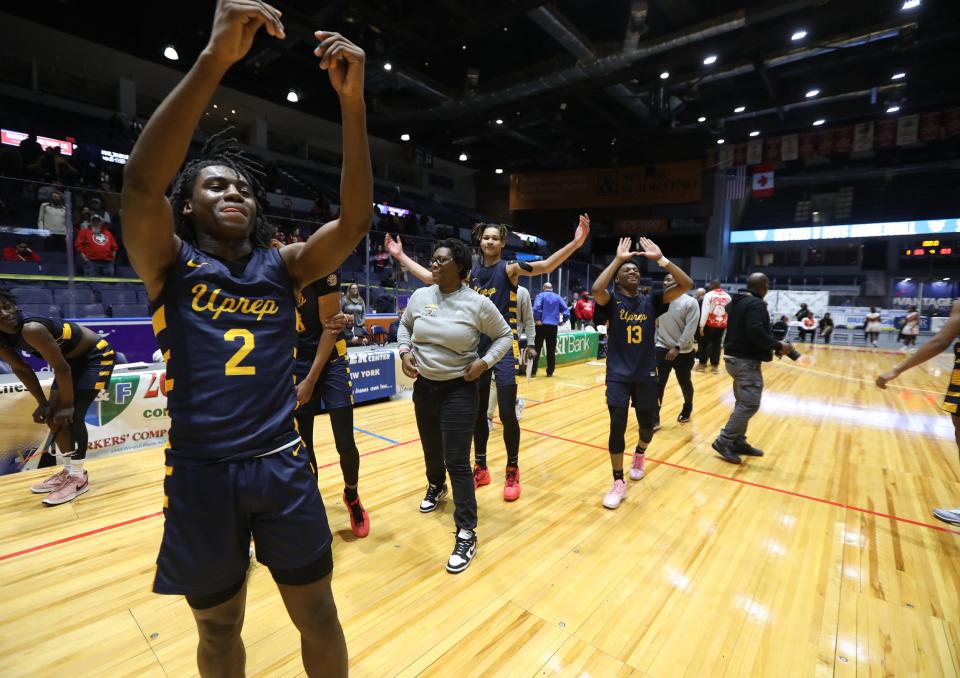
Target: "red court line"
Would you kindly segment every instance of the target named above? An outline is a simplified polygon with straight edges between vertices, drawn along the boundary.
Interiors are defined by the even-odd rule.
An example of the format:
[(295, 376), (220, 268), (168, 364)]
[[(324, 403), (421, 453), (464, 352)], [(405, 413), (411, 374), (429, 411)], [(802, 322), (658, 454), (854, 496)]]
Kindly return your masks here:
[[(163, 515), (163, 511), (159, 511), (117, 523), (108, 525), (88, 531), (69, 536), (61, 539), (41, 544), (18, 551), (0, 555), (0, 562), (9, 559), (80, 539), (86, 537), (109, 531), (132, 524)], [(419, 442), (419, 438), (402, 442), (359, 455), (364, 457), (373, 455), (415, 442)], [(340, 461), (335, 461), (318, 467), (324, 469), (334, 465), (338, 465)]]
[(526, 407), (528, 409), (551, 402), (568, 397), (580, 394), (606, 385), (604, 382), (600, 384), (596, 384), (592, 386), (585, 386), (580, 390), (558, 396), (534, 403)]
[[(960, 535), (960, 531), (932, 524), (883, 513), (835, 501), (749, 481), (734, 477), (715, 473), (662, 460), (646, 457), (647, 461), (654, 463), (661, 464), (678, 469), (779, 493), (879, 517), (927, 528), (950, 534)], [(575, 440), (552, 434), (521, 428), (521, 430), (534, 434), (592, 448), (608, 451), (606, 447), (598, 445)]]

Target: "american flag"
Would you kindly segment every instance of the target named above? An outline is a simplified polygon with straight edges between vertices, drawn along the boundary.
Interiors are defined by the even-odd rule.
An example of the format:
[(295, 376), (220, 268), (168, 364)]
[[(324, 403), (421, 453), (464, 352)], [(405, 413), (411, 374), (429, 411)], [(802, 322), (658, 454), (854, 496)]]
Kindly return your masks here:
[(743, 199), (746, 195), (746, 167), (743, 165), (739, 165), (734, 168), (726, 170), (725, 185), (725, 197), (729, 199)]

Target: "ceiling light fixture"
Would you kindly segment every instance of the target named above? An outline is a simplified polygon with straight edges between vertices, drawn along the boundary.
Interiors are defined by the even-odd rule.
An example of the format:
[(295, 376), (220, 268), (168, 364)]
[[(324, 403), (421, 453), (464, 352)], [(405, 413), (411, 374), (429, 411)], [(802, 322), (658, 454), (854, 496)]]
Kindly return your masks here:
[(402, 139), (400, 140), (405, 142), (410, 141), (411, 137), (409, 133), (402, 133), (400, 138)]
[(721, 145), (725, 143), (725, 139), (721, 138), (720, 138), (715, 142), (719, 145)]
[(164, 47), (163, 56), (169, 60), (174, 61), (178, 61), (179, 57), (178, 53), (174, 46), (170, 45)]
[(803, 29), (797, 29), (791, 36), (791, 41), (799, 41), (804, 39), (807, 35), (807, 31)]
[(383, 69), (388, 72), (392, 70), (392, 64), (389, 62), (385, 62), (383, 65)]
[(707, 119), (706, 116), (701, 116), (696, 120), (701, 123), (706, 122)]
[(806, 92), (806, 95), (805, 93), (806, 98), (812, 98), (817, 96), (820, 94), (820, 90), (815, 88)]
[(896, 72), (891, 76), (891, 80), (898, 80), (903, 79), (907, 76), (905, 72)]
[(900, 106), (895, 104), (892, 105), (891, 105), (886, 109), (886, 113), (895, 113), (900, 111)]
[(901, 10), (906, 11), (917, 8), (921, 5), (921, 0), (905, 0), (902, 6)]
[(503, 174), (504, 170), (501, 168), (496, 168), (495, 171), (496, 175), (497, 173), (498, 175)]
[(820, 126), (824, 124), (826, 122), (825, 119), (819, 119), (813, 122), (813, 126)]
[(501, 125), (504, 123), (503, 119), (499, 118), (495, 120), (495, 122), (497, 125)]
[(660, 73), (660, 79), (665, 80), (669, 78), (670, 77), (670, 73), (668, 71), (664, 71)]
[(734, 109), (734, 113), (738, 114), (743, 112), (747, 109), (746, 108), (745, 106), (739, 106)]
[(715, 64), (718, 58), (716, 55), (710, 55), (705, 58), (704, 57), (703, 64), (706, 65), (710, 65)]
[(756, 137), (760, 135), (760, 131), (758, 130), (754, 130), (749, 133), (750, 138), (751, 137)]
[(468, 157), (466, 153), (461, 153), (459, 156), (459, 161), (464, 162), (468, 161)]
[(299, 99), (299, 95), (296, 90), (290, 89), (286, 96), (286, 100), (291, 103), (298, 103)]

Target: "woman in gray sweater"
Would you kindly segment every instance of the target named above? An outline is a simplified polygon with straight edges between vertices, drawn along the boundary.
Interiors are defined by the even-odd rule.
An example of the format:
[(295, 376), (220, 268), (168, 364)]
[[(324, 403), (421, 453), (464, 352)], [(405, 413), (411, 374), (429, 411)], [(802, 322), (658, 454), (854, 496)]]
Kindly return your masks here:
[[(476, 552), (477, 507), (470, 457), (478, 400), (477, 379), (501, 359), (512, 346), (511, 329), (493, 303), (464, 284), (473, 263), (469, 248), (460, 240), (448, 239), (438, 242), (430, 262), (434, 285), (419, 289), (411, 296), (398, 328), (398, 342), (404, 374), (415, 379), (413, 401), (424, 454), (428, 488), (419, 510), (424, 513), (434, 511), (447, 492), (446, 476), (449, 472), (455, 503), (454, 520), (458, 529), (454, 549), (447, 562), (447, 572), (458, 573), (467, 568)], [(481, 333), (494, 341), (482, 358), (477, 351)]]

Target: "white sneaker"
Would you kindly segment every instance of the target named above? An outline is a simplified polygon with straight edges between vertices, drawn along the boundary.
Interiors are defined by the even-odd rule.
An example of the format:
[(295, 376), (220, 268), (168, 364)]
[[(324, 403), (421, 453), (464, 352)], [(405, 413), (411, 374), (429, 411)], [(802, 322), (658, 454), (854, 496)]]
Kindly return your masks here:
[(621, 479), (617, 479), (613, 483), (612, 487), (604, 497), (602, 502), (604, 506), (609, 509), (616, 509), (626, 497), (626, 485), (625, 481)]
[(455, 547), (447, 562), (446, 568), (448, 572), (456, 574), (463, 571), (469, 566), (476, 553), (477, 547), (477, 539), (475, 531), (460, 528), (456, 536)]
[(516, 417), (518, 421), (520, 420), (523, 412), (525, 408), (525, 402), (523, 398), (518, 398), (516, 405)]
[(644, 454), (635, 451), (633, 455), (633, 459), (629, 474), (630, 480), (639, 481), (645, 476), (644, 459)]
[(937, 518), (952, 525), (960, 525), (960, 507), (955, 508), (933, 509), (933, 515)]
[(492, 418), (488, 417), (487, 420), (488, 431), (492, 431), (494, 427), (494, 423)]

